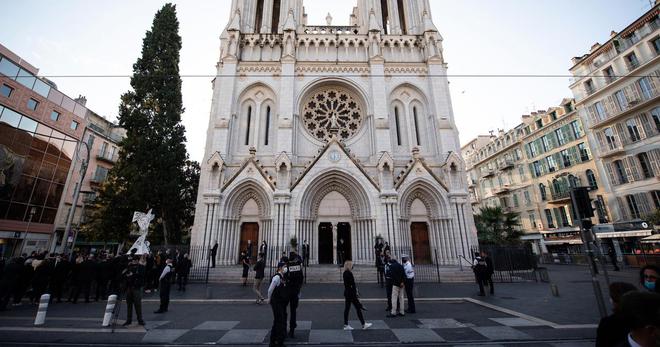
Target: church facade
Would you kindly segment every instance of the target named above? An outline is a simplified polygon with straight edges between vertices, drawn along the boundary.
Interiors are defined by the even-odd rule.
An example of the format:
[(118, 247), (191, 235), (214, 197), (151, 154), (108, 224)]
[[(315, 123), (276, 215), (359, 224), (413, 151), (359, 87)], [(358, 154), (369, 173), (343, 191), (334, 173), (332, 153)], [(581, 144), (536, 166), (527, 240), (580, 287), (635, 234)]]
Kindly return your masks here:
[(308, 25), (302, 0), (232, 0), (231, 19), (221, 35), (220, 56), (213, 85), (213, 98), (191, 244), (208, 247), (218, 243), (217, 262), (224, 265), (236, 264), (248, 241), (280, 247), (310, 243), (310, 264), (337, 263), (339, 254), (359, 264), (374, 264), (373, 246), (378, 238), (388, 242), (396, 256), (408, 252), (417, 263), (457, 264), (461, 255), (469, 258), (470, 248), (477, 245), (477, 241), (451, 102), (442, 47), (442, 38), (432, 21), (429, 0), (358, 0), (347, 26), (332, 26), (330, 14), (325, 25)]

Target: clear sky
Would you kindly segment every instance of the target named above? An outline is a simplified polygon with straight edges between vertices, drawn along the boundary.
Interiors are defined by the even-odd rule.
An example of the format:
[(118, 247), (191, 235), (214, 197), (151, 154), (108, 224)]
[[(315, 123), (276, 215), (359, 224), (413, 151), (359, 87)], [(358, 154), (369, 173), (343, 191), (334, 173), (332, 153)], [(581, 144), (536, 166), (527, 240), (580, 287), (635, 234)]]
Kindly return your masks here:
[[(611, 30), (619, 31), (650, 8), (648, 0), (431, 0), (433, 20), (444, 38), (444, 52), (450, 75), (508, 74), (567, 75), (571, 57), (585, 54), (594, 42), (606, 42)], [(2, 0), (0, 42), (38, 68), (42, 76), (49, 76), (68, 96), (86, 95), (89, 108), (111, 120), (116, 119), (120, 95), (128, 89), (132, 65), (139, 56), (145, 31), (150, 28), (154, 13), (166, 2), (158, 0), (123, 0), (101, 1), (79, 0)], [(567, 77), (551, 78), (500, 78), (476, 77), (450, 77), (454, 112), (463, 144), (477, 135), (499, 128), (509, 128), (518, 124), (521, 115), (558, 104), (562, 98), (571, 96)], [(180, 67), (182, 75), (214, 75), (219, 53), (219, 35), (229, 20), (230, 0), (176, 0), (183, 46)], [(211, 100), (211, 77), (183, 78), (184, 124), (187, 130), (188, 150), (192, 159), (202, 161)], [(306, 0), (305, 5), (310, 24), (324, 24), (328, 11), (333, 15), (335, 25), (347, 24), (355, 0)], [(121, 77), (62, 77), (115, 75)]]

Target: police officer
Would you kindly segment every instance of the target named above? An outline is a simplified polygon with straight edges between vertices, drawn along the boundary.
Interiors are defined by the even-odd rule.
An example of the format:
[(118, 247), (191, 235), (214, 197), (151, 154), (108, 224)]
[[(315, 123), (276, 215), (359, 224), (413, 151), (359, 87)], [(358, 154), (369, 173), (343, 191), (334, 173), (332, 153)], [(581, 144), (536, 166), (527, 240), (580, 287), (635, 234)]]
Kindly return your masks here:
[(287, 265), (288, 270), (285, 275), (287, 281), (287, 285), (289, 297), (290, 318), (289, 327), (289, 337), (294, 338), (295, 336), (295, 328), (297, 327), (296, 320), (296, 313), (299, 301), (300, 291), (304, 280), (304, 276), (302, 270), (302, 259), (295, 251), (291, 251)]
[(141, 303), (143, 286), (144, 284), (145, 270), (144, 266), (139, 263), (139, 258), (135, 255), (129, 258), (130, 263), (126, 269), (122, 271), (122, 278), (124, 282), (126, 290), (127, 316), (126, 322), (122, 325), (126, 326), (131, 324), (132, 320), (132, 311), (134, 305), (139, 325), (145, 325), (142, 315), (142, 307)]
[(389, 253), (385, 253), (384, 260), (384, 272), (385, 284), (387, 299), (387, 307), (385, 311), (390, 312), (392, 308), (392, 300), (391, 302), (392, 294), (392, 283), (391, 265)]
[(273, 312), (273, 323), (270, 336), (270, 342), (269, 346), (283, 346), (286, 333), (286, 307), (288, 299), (286, 284), (284, 277), (286, 263), (279, 261), (277, 271), (271, 280), (271, 283), (268, 290), (268, 299)]
[(485, 296), (484, 287), (484, 283), (486, 279), (488, 268), (487, 270), (487, 265), (485, 260), (480, 256), (479, 252), (475, 252), (472, 269), (475, 275), (475, 279), (479, 287), (479, 292), (480, 290), (479, 296)]

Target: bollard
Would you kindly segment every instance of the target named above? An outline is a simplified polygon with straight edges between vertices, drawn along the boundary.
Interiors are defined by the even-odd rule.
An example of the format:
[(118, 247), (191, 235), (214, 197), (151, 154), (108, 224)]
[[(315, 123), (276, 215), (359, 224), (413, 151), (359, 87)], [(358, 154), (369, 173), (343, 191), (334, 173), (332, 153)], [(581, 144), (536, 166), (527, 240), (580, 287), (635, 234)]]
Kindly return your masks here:
[(117, 299), (117, 295), (113, 295), (108, 296), (108, 301), (106, 307), (102, 325), (104, 327), (106, 327), (110, 325), (114, 311), (116, 305)]
[(36, 317), (35, 318), (34, 325), (43, 325), (45, 322), (46, 315), (48, 306), (50, 299), (50, 294), (43, 294), (40, 299), (40, 301)]
[(552, 283), (551, 282), (550, 287), (551, 291), (553, 296), (557, 297), (559, 296), (559, 292), (558, 287), (556, 284)]

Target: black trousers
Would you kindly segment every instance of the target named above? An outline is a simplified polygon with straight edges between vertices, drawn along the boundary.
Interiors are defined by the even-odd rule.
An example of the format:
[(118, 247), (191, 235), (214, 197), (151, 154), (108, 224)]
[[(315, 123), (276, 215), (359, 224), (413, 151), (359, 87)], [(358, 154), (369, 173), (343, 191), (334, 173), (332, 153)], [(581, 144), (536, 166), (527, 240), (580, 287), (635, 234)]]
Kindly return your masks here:
[(275, 302), (271, 302), (271, 307), (273, 314), (273, 324), (271, 329), (270, 340), (270, 346), (282, 346), (286, 335), (286, 303)]
[(64, 281), (57, 279), (59, 280), (54, 280), (51, 282), (52, 294), (53, 294), (52, 299), (54, 299), (58, 302), (61, 302), (62, 295), (64, 283)]
[(216, 254), (212, 254), (211, 256), (211, 260), (212, 266), (210, 267), (215, 268), (216, 266), (216, 261), (215, 257), (216, 259)]
[(95, 301), (99, 301), (99, 298), (103, 299), (107, 299), (108, 280), (102, 280), (101, 281), (97, 281), (96, 293), (95, 297)]
[(162, 311), (167, 311), (168, 309), (170, 298), (170, 291), (171, 285), (169, 281), (163, 280), (160, 283), (159, 293), (160, 297), (160, 306), (159, 310)]
[(344, 325), (348, 325), (348, 318), (351, 304), (356, 308), (358, 318), (362, 325), (366, 324), (361, 309), (361, 305), (356, 297), (348, 298), (347, 296), (345, 299), (344, 320)]
[(390, 310), (391, 310), (392, 306), (392, 299), (391, 301), (392, 295), (392, 281), (388, 279), (387, 279), (385, 283), (386, 288), (387, 302), (387, 309)]
[(126, 293), (127, 313), (127, 317), (126, 322), (132, 322), (132, 315), (133, 307), (135, 307), (136, 314), (139, 323), (143, 321), (141, 299), (142, 301), (142, 287), (138, 288), (131, 288), (127, 289)]
[(292, 335), (294, 331), (297, 326), (297, 309), (299, 302), (299, 295), (300, 291), (298, 290), (297, 290), (290, 295), (289, 300), (289, 307), (290, 311), (289, 322), (289, 330)]
[(188, 280), (188, 274), (178, 274), (177, 278), (178, 282), (178, 289), (181, 290), (185, 291), (185, 287), (186, 287)]
[(490, 294), (494, 294), (494, 287), (492, 278), (492, 274), (488, 274), (484, 279), (484, 284), (488, 285), (490, 288)]
[(416, 312), (414, 297), (413, 291), (414, 285), (414, 278), (410, 279), (406, 278), (405, 281), (405, 289), (408, 302), (408, 310), (411, 314), (412, 313)]

